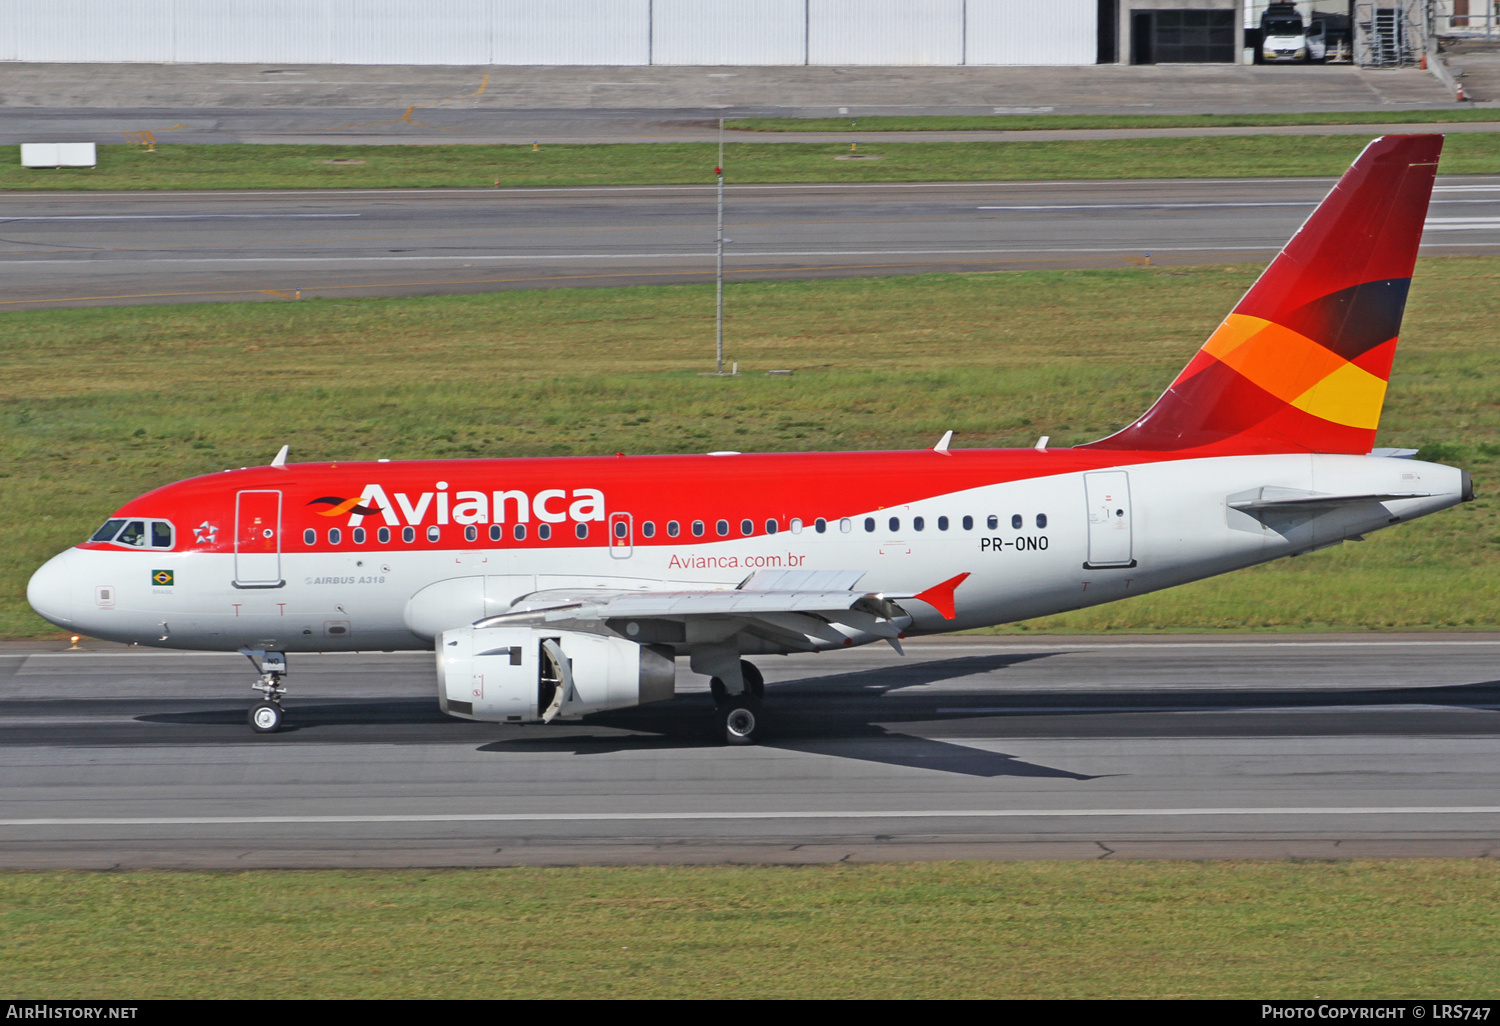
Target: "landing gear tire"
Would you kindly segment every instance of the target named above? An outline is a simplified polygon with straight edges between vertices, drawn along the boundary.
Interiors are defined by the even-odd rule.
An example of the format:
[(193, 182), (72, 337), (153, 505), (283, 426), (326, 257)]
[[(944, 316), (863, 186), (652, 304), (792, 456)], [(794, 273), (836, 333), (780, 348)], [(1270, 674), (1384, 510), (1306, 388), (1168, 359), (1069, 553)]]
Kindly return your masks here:
[(730, 746), (742, 746), (753, 745), (759, 742), (763, 730), (764, 716), (759, 702), (738, 697), (723, 704), (716, 712), (718, 728), (724, 743)]
[[(763, 700), (765, 687), (763, 676), (755, 665), (746, 660), (740, 660), (740, 668), (745, 688), (743, 695), (758, 701)], [(713, 677), (710, 681), (710, 690), (716, 706), (723, 706), (731, 697), (725, 684), (719, 677)]]
[(275, 733), (281, 728), (284, 716), (283, 711), (279, 704), (267, 701), (256, 703), (249, 711), (248, 720), (253, 732), (264, 734)]

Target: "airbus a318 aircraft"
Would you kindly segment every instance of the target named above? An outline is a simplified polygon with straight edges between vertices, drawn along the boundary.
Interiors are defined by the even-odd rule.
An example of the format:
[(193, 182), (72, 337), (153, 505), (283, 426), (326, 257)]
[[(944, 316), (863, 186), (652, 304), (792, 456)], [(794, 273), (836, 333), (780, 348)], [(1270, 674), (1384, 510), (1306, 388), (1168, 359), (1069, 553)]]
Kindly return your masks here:
[(1436, 135), (1388, 136), (1373, 141), (1161, 397), (1142, 417), (1112, 436), (1078, 447), (979, 451), (937, 446), (917, 451), (286, 464), (286, 448), (270, 466), (233, 470), (167, 485), (126, 503), (88, 540), (51, 559), (30, 579), (28, 601), (49, 622), (92, 637), (153, 646), (246, 653), (260, 671), (249, 725), (260, 733), (281, 727), (288, 653), (435, 649), (437, 701), (449, 716), (506, 723), (545, 722), (672, 698), (677, 658), (711, 679), (719, 731), (728, 744), (754, 743), (764, 727), (762, 675), (746, 657), (831, 650), (1008, 622), (1090, 606), (1333, 545), (1473, 498), (1467, 472), (1372, 449), (1443, 138)]

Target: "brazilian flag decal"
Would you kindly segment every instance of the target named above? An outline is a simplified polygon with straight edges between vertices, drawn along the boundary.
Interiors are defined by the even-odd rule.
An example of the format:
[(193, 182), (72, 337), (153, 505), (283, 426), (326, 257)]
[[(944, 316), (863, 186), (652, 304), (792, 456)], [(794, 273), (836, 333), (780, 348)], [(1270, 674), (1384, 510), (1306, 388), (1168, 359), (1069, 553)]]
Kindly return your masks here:
[(170, 570), (153, 570), (151, 576), (152, 584), (159, 586), (172, 586), (174, 583), (174, 572)]

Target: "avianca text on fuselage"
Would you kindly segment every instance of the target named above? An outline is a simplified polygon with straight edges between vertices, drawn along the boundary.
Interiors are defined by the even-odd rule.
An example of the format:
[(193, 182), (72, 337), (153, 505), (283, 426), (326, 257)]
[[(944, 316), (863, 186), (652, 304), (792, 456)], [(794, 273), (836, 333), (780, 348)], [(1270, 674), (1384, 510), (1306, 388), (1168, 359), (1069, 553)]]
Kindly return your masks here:
[(27, 599), (43, 617), (76, 633), (155, 646), (246, 652), (259, 666), (251, 727), (272, 732), (282, 723), (288, 652), (433, 649), (439, 705), (452, 716), (493, 722), (549, 722), (673, 697), (675, 659), (711, 680), (716, 728), (729, 744), (755, 741), (763, 723), (761, 673), (747, 657), (822, 651), (1047, 615), (1132, 596), (1339, 543), (1473, 498), (1467, 472), (1373, 448), (1442, 138), (1391, 135), (1372, 142), (1158, 400), (1137, 420), (1103, 440), (1067, 449), (949, 450), (947, 440), (921, 451), (301, 464), (249, 468), (170, 484), (124, 504), (91, 538), (53, 558), (32, 576)]
[(464, 490), (449, 491), (449, 482), (437, 481), (433, 491), (420, 492), (414, 497), (403, 491), (388, 492), (380, 483), (366, 484), (355, 499), (323, 497), (308, 502), (309, 506), (328, 505), (318, 512), (325, 517), (347, 516), (347, 527), (360, 527), (367, 518), (378, 518), (388, 526), (424, 526), (430, 513), (434, 525), (443, 526), (448, 524), (527, 523), (534, 517), (537, 521), (552, 524), (606, 520), (604, 492), (593, 488), (544, 488), (531, 495), (520, 489)]

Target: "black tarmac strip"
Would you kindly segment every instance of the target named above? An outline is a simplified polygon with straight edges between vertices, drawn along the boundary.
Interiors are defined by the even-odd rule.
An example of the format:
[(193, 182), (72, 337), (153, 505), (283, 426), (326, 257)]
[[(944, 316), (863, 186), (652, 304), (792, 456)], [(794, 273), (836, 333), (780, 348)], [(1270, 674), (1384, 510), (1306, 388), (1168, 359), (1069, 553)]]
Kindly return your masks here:
[(456, 721), (437, 710), (430, 654), (294, 656), (283, 733), (257, 737), (246, 724), (251, 668), (239, 657), (95, 647), (85, 652), (0, 649), (0, 868), (387, 866), (977, 858), (1480, 856), (1499, 845), (1500, 638), (1484, 635), (1140, 639), (943, 639), (910, 643), (905, 660), (884, 646), (828, 655), (759, 660), (767, 678), (768, 737), (758, 748), (725, 748), (711, 736), (711, 702), (701, 680), (681, 669), (675, 700), (553, 725), (506, 726)]

